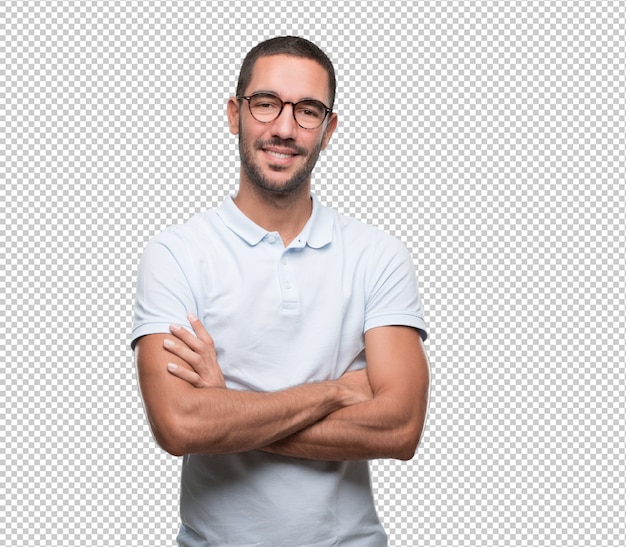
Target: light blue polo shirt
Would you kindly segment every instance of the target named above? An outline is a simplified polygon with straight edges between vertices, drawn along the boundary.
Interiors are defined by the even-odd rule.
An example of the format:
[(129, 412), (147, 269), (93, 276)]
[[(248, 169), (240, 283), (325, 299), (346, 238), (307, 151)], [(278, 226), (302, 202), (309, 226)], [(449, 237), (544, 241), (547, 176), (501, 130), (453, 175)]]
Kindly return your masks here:
[[(167, 333), (172, 322), (189, 327), (186, 317), (190, 311), (197, 315), (212, 335), (227, 387), (240, 390), (273, 391), (304, 383), (339, 378), (344, 372), (365, 367), (364, 334), (370, 328), (389, 325), (405, 325), (419, 329), (423, 339), (427, 335), (413, 262), (405, 246), (390, 235), (321, 205), (314, 195), (312, 215), (300, 234), (285, 248), (278, 233), (262, 229), (241, 212), (230, 197), (218, 208), (197, 215), (184, 224), (169, 228), (150, 241), (140, 262), (131, 345), (144, 334)], [(321, 462), (254, 452), (226, 456), (190, 455), (182, 459), (180, 546), (280, 547), (381, 547), (388, 543), (375, 511), (367, 462)]]

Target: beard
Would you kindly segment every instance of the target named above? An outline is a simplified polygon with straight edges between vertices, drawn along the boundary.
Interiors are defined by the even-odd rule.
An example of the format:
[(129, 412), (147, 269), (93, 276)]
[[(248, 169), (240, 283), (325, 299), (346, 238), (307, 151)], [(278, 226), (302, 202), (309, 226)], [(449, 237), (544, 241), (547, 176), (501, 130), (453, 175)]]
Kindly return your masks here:
[[(285, 195), (292, 194), (309, 181), (313, 169), (318, 159), (321, 149), (321, 142), (313, 150), (308, 151), (302, 147), (298, 147), (287, 141), (276, 138), (266, 141), (250, 142), (244, 135), (240, 125), (239, 136), (239, 147), (241, 166), (249, 179), (257, 188), (271, 193)], [(288, 179), (284, 181), (275, 181), (261, 171), (260, 165), (254, 161), (254, 153), (266, 146), (277, 146), (288, 148), (297, 154), (305, 158), (305, 163)], [(283, 170), (280, 166), (269, 166), (272, 171), (279, 173)]]

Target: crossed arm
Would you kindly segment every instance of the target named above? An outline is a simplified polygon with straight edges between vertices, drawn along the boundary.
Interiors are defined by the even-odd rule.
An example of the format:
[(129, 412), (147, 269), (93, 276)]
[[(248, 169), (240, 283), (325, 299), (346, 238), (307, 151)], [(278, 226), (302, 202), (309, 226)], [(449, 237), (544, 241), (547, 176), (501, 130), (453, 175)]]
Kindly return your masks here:
[(192, 316), (191, 323), (196, 336), (181, 328), (172, 327), (172, 335), (158, 334), (144, 336), (138, 340), (135, 352), (139, 381), (147, 416), (156, 440), (167, 451), (175, 455), (194, 453), (222, 454), (243, 452), (256, 449), (290, 456), (321, 460), (357, 460), (389, 457), (408, 460), (412, 458), (421, 435), (427, 411), (429, 384), (429, 365), (418, 331), (409, 327), (394, 326), (371, 329), (365, 335), (366, 370), (349, 372), (337, 380), (306, 384), (271, 393), (250, 392), (227, 389), (216, 356), (212, 339), (199, 320)]

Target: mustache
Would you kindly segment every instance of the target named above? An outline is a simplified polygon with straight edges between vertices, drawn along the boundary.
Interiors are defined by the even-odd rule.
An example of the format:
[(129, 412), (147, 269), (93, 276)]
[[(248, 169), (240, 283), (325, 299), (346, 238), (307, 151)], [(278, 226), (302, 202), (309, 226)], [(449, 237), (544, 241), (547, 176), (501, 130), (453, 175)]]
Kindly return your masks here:
[(255, 143), (255, 148), (259, 150), (267, 146), (271, 146), (283, 148), (288, 149), (296, 154), (303, 155), (307, 155), (307, 150), (301, 147), (295, 145), (290, 141), (277, 138), (273, 138), (268, 140)]

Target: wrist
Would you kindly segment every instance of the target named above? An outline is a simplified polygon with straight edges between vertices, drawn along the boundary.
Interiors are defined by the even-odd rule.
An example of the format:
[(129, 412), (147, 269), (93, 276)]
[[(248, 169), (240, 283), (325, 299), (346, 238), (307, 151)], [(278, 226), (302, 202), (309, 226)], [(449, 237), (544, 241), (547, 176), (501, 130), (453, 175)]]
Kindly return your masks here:
[[(307, 384), (300, 386), (308, 390), (312, 389), (317, 390), (317, 394), (313, 396), (320, 408), (320, 411), (327, 415), (350, 405), (350, 397), (349, 390), (337, 380), (329, 380), (316, 383)], [(310, 395), (314, 392), (309, 391)]]
[(349, 385), (347, 385), (339, 380), (329, 381), (331, 389), (327, 390), (331, 398), (331, 400), (334, 406), (333, 411), (350, 406), (356, 402), (354, 392)]

